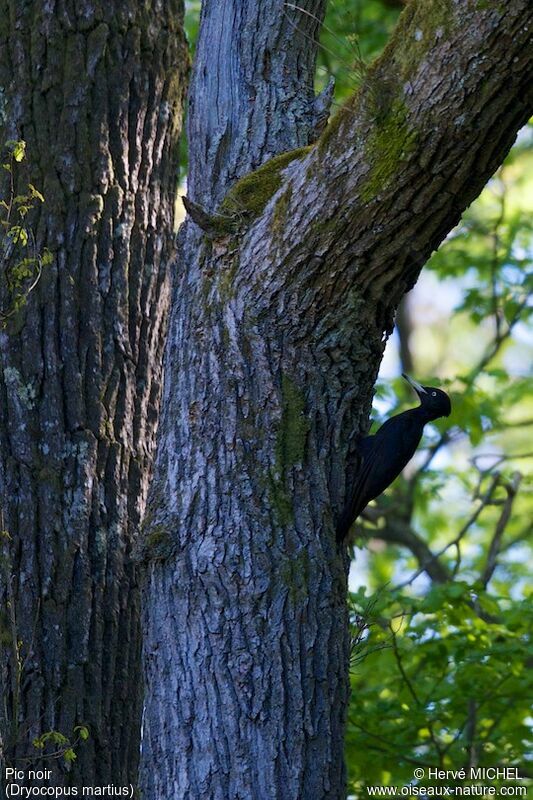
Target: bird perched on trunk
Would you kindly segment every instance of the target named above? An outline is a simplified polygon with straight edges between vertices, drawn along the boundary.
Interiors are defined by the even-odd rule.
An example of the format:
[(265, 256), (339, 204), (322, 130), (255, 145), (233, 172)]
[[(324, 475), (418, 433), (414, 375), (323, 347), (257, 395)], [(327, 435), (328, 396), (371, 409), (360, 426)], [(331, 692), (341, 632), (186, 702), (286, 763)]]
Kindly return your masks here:
[(447, 394), (438, 388), (422, 386), (403, 373), (403, 376), (415, 390), (421, 403), (418, 407), (410, 409), (387, 420), (375, 434), (361, 439), (358, 445), (359, 454), (361, 460), (348, 495), (347, 502), (337, 526), (337, 538), (339, 542), (344, 539), (353, 523), (370, 501), (380, 495), (398, 476), (413, 456), (420, 442), (425, 424), (441, 417), (448, 416), (451, 412), (451, 403)]

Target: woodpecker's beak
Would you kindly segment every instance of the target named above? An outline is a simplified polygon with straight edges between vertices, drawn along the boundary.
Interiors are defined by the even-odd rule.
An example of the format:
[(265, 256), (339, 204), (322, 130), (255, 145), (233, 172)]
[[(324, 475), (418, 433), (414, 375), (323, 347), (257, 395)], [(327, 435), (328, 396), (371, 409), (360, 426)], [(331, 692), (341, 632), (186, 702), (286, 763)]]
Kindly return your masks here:
[(402, 373), (402, 377), (409, 383), (419, 396), (422, 394), (427, 394), (426, 390), (423, 386), (412, 379), (404, 373)]

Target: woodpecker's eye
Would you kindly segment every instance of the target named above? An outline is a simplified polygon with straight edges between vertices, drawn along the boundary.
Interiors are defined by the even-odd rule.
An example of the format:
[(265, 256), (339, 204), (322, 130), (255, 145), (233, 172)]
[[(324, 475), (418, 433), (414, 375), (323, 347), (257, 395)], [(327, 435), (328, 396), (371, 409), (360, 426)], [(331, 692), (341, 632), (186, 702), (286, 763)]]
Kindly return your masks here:
[(434, 397), (438, 395), (437, 394), (434, 390), (432, 393), (432, 397), (433, 395)]

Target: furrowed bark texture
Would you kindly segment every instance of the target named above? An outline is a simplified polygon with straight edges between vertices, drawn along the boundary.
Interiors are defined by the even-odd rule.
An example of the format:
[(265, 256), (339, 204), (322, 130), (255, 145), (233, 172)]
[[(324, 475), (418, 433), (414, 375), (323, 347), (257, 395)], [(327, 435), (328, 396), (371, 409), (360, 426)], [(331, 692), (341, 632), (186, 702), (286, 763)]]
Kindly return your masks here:
[(182, 4), (179, 0), (135, 2), (40, 2), (0, 0), (0, 140), (23, 138), (27, 143), (29, 177), (47, 199), (35, 223), (39, 247), (48, 247), (54, 255), (20, 320), (0, 336), (0, 500), (11, 539), (2, 575), (2, 625), (20, 640), (23, 668), (18, 679), (15, 654), (3, 634), (1, 670), (1, 733), (6, 763), (25, 767), (38, 753), (32, 745), (33, 737), (54, 729), (72, 739), (74, 725), (88, 725), (91, 737), (77, 748), (77, 759), (68, 770), (60, 758), (40, 762), (53, 770), (52, 785), (135, 784), (140, 737), (141, 685), (138, 581), (131, 562), (132, 535), (143, 511), (151, 466), (161, 382), (163, 334), (167, 315), (178, 135), (188, 58), (182, 33)]
[[(288, 401), (284, 420), (288, 441), (279, 432), (279, 344), (271, 354), (259, 328), (253, 339), (220, 316), (220, 305), (210, 297), (213, 285), (200, 279), (210, 260), (201, 231), (189, 223), (182, 235), (186, 271), (176, 288), (174, 323), (168, 351), (167, 413), (161, 435), (160, 464), (152, 490), (146, 525), (147, 550), (162, 555), (175, 535), (180, 537), (179, 556), (151, 565), (145, 588), (145, 651), (146, 697), (141, 782), (144, 798), (209, 798), (325, 797), (343, 781), (342, 732), (347, 690), (346, 564), (335, 555), (334, 542), (307, 535), (321, 524), (323, 485), (314, 504), (310, 486), (301, 489), (310, 502), (294, 529), (289, 490), (282, 481), (291, 480), (292, 468), (282, 466), (292, 448), (291, 424), (303, 421), (300, 393), (291, 381), (287, 384)], [(236, 4), (205, 3), (197, 59), (193, 76), (189, 132), (191, 171), (187, 192), (211, 209), (233, 181), (282, 151), (308, 144), (315, 121), (313, 87), (317, 22), (310, 16), (290, 13), (282, 1)], [(324, 2), (312, 2), (306, 10), (321, 20)], [(185, 348), (178, 345), (179, 330), (188, 337)], [(228, 407), (228, 430), (220, 424)], [(282, 588), (277, 585), (276, 574), (283, 574)], [(309, 584), (315, 592), (307, 599)]]
[[(176, 290), (169, 335), (160, 440), (148, 506), (144, 546), (148, 567), (143, 597), (146, 695), (141, 783), (145, 798), (315, 800), (345, 797), (342, 739), (348, 691), (348, 649), (345, 554), (335, 544), (335, 524), (343, 505), (355, 455), (354, 435), (366, 431), (374, 381), (399, 300), (415, 281), (421, 267), (502, 160), (531, 107), (530, 29), (533, 11), (525, 0), (507, 4), (412, 1), (408, 6), (384, 55), (371, 67), (359, 93), (335, 116), (318, 142), (305, 152), (297, 151), (291, 163), (275, 159), (231, 188), (206, 236), (190, 221), (183, 232), (184, 271)], [(197, 114), (199, 88), (216, 80), (200, 51), (194, 82), (193, 111)], [(216, 63), (218, 105), (242, 95)], [(191, 196), (211, 210), (207, 182), (192, 185)], [(220, 173), (206, 160), (215, 200), (221, 198)], [(208, 30), (217, 9), (207, 2), (202, 23)], [(240, 137), (227, 145), (233, 154), (247, 152)], [(237, 136), (254, 136), (244, 120)], [(265, 106), (264, 118), (274, 120), (275, 106)], [(268, 25), (278, 25), (282, 15), (273, 14)], [(258, 119), (257, 99), (248, 119)], [(292, 54), (303, 42), (293, 37)], [(247, 31), (260, 28), (248, 20)], [(255, 96), (268, 96), (261, 86)]]
[(208, 0), (202, 4), (201, 24), (190, 93), (188, 131), (190, 146), (188, 195), (210, 209), (216, 207), (232, 183), (246, 173), (279, 153), (310, 144), (316, 120), (316, 107), (313, 89), (317, 39), (325, 6), (325, 0), (312, 0), (302, 5), (270, 0), (246, 2), (227, 0), (223, 3)]

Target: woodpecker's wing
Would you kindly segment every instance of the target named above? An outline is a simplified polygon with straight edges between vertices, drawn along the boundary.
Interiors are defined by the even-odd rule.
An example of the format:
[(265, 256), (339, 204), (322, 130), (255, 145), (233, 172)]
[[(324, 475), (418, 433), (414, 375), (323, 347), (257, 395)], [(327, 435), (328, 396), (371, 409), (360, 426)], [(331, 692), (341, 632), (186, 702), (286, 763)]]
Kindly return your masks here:
[(365, 486), (372, 471), (372, 465), (374, 461), (373, 455), (377, 445), (379, 451), (379, 443), (376, 443), (376, 436), (369, 436), (361, 440), (358, 444), (358, 450), (361, 457), (361, 462), (357, 471), (354, 477), (352, 487), (349, 488), (349, 497), (339, 520), (337, 527), (337, 540), (340, 541), (345, 537), (349, 529), (356, 518), (366, 506), (369, 501), (364, 501)]
[(339, 541), (345, 537), (351, 525), (372, 499), (379, 496), (396, 478), (413, 455), (420, 440), (423, 426), (409, 411), (387, 420), (374, 436), (367, 437), (360, 442), (359, 449), (362, 459), (360, 466), (355, 476), (345, 508), (342, 513), (337, 529), (337, 537)]

